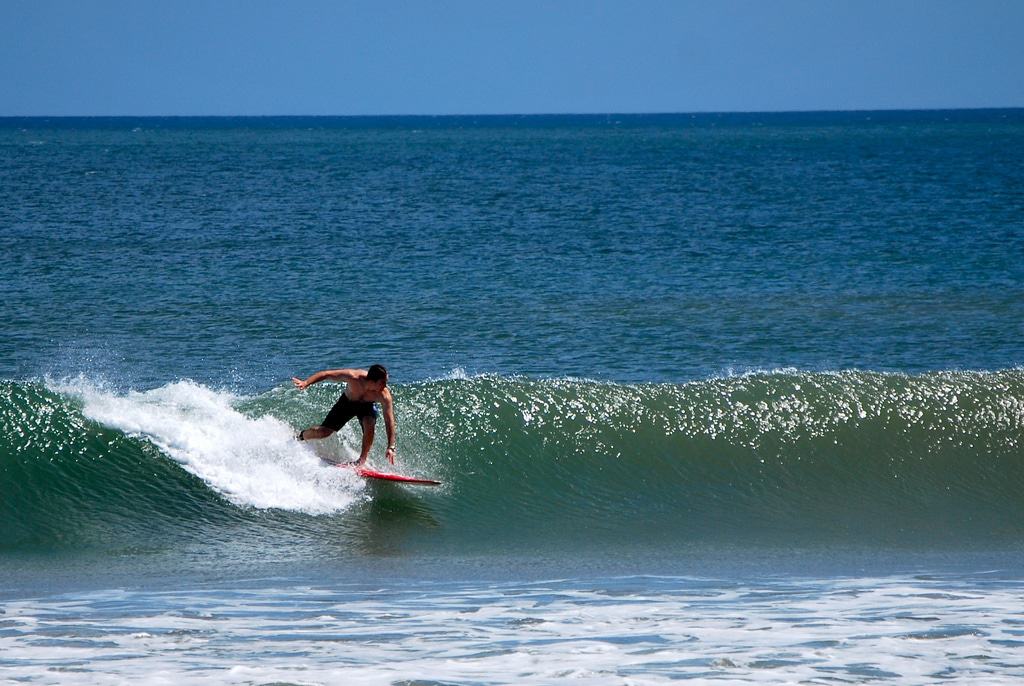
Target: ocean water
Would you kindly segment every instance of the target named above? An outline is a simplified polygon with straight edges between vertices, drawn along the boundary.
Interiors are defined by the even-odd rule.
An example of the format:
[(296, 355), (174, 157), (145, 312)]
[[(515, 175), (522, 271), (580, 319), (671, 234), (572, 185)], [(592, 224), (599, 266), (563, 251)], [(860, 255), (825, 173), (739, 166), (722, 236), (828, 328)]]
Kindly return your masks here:
[[(0, 680), (33, 683), (431, 684), (886, 683), (1020, 683), (1024, 668), (1024, 110), (623, 116), (163, 119), (0, 119)], [(442, 480), (436, 489), (369, 483), (331, 464), (358, 455), (358, 426), (318, 443), (296, 443), (295, 430), (320, 421), (343, 387), (326, 383), (298, 393), (289, 377), (378, 362), (392, 370), (401, 471)], [(382, 425), (371, 462), (384, 466)]]

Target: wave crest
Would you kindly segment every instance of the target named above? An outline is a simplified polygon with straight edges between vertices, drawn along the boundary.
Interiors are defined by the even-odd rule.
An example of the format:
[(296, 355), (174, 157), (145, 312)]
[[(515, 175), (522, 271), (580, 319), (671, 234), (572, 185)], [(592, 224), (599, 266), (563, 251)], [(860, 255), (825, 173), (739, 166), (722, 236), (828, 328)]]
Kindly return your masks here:
[(409, 518), (430, 524), (430, 545), (598, 545), (612, 541), (661, 543), (699, 540), (740, 541), (1018, 541), (1024, 530), (1024, 370), (948, 372), (918, 375), (860, 372), (812, 373), (783, 370), (675, 384), (617, 384), (583, 380), (464, 375), (395, 387), (401, 471), (441, 478), (448, 485), (438, 492), (376, 491), (319, 458), (349, 458), (360, 442), (354, 424), (315, 447), (292, 440), (294, 428), (319, 421), (340, 390), (327, 384), (299, 393), (283, 386), (247, 399), (184, 380), (145, 392), (117, 393), (82, 380), (60, 384), (0, 382), (2, 540), (20, 542), (120, 536), (162, 528), (191, 536), (217, 521), (248, 528), (264, 522), (259, 513), (277, 511), (303, 517), (301, 527), (312, 536), (334, 536), (336, 514), (355, 518), (369, 531)]

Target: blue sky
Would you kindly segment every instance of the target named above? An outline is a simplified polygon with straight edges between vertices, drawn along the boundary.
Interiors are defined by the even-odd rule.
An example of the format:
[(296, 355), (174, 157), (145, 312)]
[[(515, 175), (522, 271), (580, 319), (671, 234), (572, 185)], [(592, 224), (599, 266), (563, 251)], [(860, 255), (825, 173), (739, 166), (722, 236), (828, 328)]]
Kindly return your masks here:
[(1024, 106), (1024, 0), (808, 0), (606, 1), (600, 0), (387, 2), (383, 1), (145, 0), (3, 0), (0, 7), (0, 115), (293, 115), (673, 112), (939, 108)]

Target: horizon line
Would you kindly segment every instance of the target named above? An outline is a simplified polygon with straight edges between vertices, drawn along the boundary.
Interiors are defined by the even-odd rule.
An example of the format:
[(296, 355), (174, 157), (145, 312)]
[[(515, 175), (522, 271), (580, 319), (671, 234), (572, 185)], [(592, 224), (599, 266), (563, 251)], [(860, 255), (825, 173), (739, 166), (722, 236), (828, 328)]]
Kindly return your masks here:
[(132, 119), (151, 118), (170, 119), (263, 118), (269, 119), (296, 118), (458, 118), (481, 117), (497, 118), (506, 117), (553, 117), (678, 116), (806, 114), (841, 114), (971, 112), (986, 112), (1024, 110), (1024, 105), (1005, 106), (880, 108), (831, 109), (737, 110), (649, 111), (587, 112), (536, 112), (470, 113), (336, 114), (0, 114), (0, 119)]

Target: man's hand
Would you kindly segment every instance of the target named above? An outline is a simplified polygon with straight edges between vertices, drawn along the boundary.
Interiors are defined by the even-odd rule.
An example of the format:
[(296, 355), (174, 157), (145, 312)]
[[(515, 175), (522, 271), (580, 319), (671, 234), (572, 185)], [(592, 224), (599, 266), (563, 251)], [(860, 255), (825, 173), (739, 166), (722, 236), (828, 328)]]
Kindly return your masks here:
[(293, 383), (298, 390), (305, 390), (310, 384), (305, 381), (300, 379), (296, 377), (293, 377), (292, 380)]
[(386, 456), (387, 458), (392, 465), (395, 463), (395, 454), (396, 450), (394, 446), (387, 447)]

